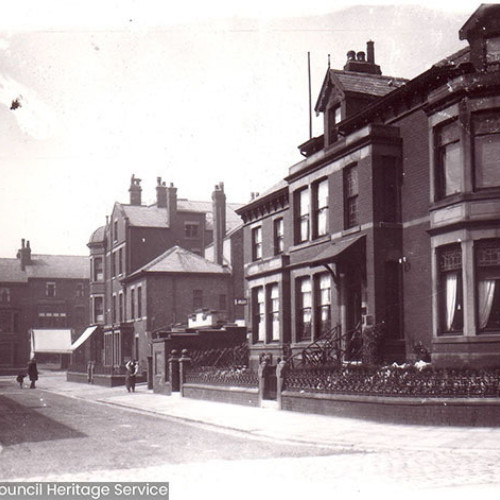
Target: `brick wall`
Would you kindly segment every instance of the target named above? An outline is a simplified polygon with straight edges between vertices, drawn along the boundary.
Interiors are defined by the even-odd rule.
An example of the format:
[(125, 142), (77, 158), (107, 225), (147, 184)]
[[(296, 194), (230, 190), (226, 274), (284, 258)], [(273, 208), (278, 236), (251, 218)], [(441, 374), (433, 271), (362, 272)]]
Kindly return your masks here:
[(349, 418), (356, 418), (395, 423), (418, 425), (467, 426), (498, 426), (500, 421), (500, 400), (470, 399), (462, 400), (441, 398), (436, 400), (430, 399), (378, 397), (358, 396), (339, 396), (319, 394), (298, 394), (284, 391), (281, 397), (283, 410), (311, 413)]
[(234, 387), (215, 386), (209, 385), (195, 384), (189, 383), (191, 384), (183, 384), (182, 391), (182, 396), (195, 399), (200, 399), (249, 406), (259, 406), (259, 398), (258, 389), (253, 389)]

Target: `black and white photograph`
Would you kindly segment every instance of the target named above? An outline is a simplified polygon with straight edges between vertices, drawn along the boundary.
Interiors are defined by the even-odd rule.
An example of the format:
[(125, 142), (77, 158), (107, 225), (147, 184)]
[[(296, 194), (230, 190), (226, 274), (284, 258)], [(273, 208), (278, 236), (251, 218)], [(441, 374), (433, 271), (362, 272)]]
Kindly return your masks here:
[(94, 0), (79, 3), (59, 0), (0, 0), (0, 500), (83, 500), (124, 499), (195, 500), (440, 498), (497, 498), (500, 493), (500, 3), (456, 2), (291, 0), (274, 2)]

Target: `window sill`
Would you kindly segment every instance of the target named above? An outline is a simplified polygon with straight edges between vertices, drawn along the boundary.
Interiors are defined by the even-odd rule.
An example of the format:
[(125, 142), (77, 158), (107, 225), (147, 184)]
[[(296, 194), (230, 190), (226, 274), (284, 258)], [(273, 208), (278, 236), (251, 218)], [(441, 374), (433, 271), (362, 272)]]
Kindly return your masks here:
[(357, 225), (346, 229), (342, 231), (342, 236), (345, 236), (357, 233), (361, 231), (361, 225)]

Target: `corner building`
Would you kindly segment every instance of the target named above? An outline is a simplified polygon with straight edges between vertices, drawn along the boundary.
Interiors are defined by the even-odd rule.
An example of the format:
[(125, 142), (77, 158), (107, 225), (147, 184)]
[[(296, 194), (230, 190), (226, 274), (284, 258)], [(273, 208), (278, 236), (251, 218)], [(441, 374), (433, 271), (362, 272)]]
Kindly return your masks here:
[[(234, 305), (235, 290), (232, 263), (225, 260), (222, 249), (226, 232), (235, 232), (241, 225), (241, 220), (234, 210), (242, 205), (227, 203), (222, 183), (215, 188), (211, 202), (193, 201), (177, 197), (177, 188), (172, 185), (168, 186), (158, 177), (156, 189), (156, 202), (151, 205), (142, 204), (141, 180), (132, 176), (129, 190), (130, 200), (128, 204), (116, 202), (105, 226), (98, 228), (91, 236), (89, 243), (91, 276), (90, 283), (90, 325), (88, 330), (92, 338), (82, 359), (74, 359), (74, 362), (85, 363), (89, 360), (106, 367), (118, 367), (131, 358), (136, 358), (144, 371), (148, 365), (148, 359), (151, 355), (151, 343), (157, 331), (187, 322), (188, 314), (200, 309), (216, 310), (229, 322), (236, 321), (241, 313)], [(213, 263), (203, 257), (204, 249), (210, 243), (218, 249)]]
[(498, 366), (500, 349), (500, 4), (482, 4), (459, 31), (459, 38), (469, 44), (411, 80), (384, 76), (376, 63), (374, 42), (368, 42), (366, 53), (350, 51), (343, 70), (328, 69), (314, 109), (324, 117), (324, 135), (310, 139), (298, 148), (305, 159), (289, 168), (289, 175), (279, 184), (238, 210), (245, 223), (245, 270), (249, 305), (247, 318), (252, 332), (252, 358), (255, 362), (263, 352), (279, 357), (302, 349), (338, 326), (344, 334), (375, 325), (384, 324), (383, 355), (386, 361), (413, 360), (420, 345), (430, 353), (434, 366)]

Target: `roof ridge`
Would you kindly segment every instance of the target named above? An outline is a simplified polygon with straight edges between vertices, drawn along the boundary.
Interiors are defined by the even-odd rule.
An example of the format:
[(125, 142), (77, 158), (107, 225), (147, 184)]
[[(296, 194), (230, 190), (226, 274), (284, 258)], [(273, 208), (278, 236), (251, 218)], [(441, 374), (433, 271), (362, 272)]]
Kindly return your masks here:
[(380, 75), (371, 73), (356, 72), (354, 71), (342, 70), (331, 68), (331, 71), (338, 73), (349, 75), (374, 78), (380, 79), (395, 80), (401, 80), (408, 81), (411, 79), (404, 77), (399, 77), (388, 75), (383, 75), (385, 74)]

